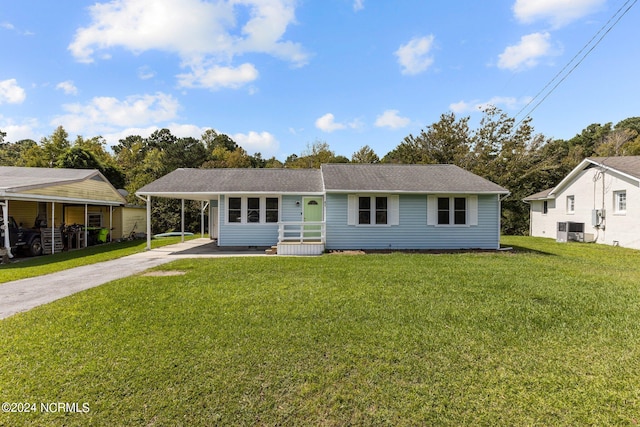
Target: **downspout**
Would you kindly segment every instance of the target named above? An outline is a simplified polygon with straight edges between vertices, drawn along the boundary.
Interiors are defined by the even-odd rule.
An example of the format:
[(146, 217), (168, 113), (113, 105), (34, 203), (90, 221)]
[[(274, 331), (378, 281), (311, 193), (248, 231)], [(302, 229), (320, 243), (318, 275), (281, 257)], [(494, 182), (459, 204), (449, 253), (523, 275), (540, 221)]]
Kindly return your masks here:
[(14, 257), (11, 251), (10, 239), (9, 220), (8, 212), (9, 200), (6, 198), (4, 202), (0, 202), (0, 206), (2, 206), (3, 216), (4, 237), (4, 241), (3, 245), (7, 251), (8, 258), (12, 258)]

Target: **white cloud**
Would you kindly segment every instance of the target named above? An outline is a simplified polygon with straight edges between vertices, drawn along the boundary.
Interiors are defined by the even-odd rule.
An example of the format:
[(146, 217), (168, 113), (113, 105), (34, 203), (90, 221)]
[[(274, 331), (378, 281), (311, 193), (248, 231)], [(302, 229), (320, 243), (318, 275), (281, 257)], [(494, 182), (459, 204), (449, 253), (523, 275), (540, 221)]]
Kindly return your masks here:
[(147, 66), (143, 66), (138, 68), (138, 77), (142, 80), (147, 80), (152, 78), (155, 77), (156, 73)]
[(410, 118), (401, 117), (398, 115), (399, 111), (397, 110), (387, 110), (383, 112), (383, 114), (378, 116), (375, 122), (375, 126), (380, 127), (388, 127), (392, 129), (396, 129), (406, 127), (410, 122)]
[(406, 44), (400, 46), (398, 50), (394, 54), (398, 57), (398, 61), (402, 68), (402, 74), (413, 75), (418, 74), (428, 69), (433, 64), (434, 60), (433, 56), (429, 55), (432, 49), (435, 38), (433, 35), (422, 37), (415, 37)]
[(275, 137), (271, 133), (264, 131), (259, 133), (251, 130), (248, 134), (238, 133), (230, 136), (235, 142), (249, 153), (254, 154), (260, 152), (263, 158), (267, 158), (273, 156), (278, 152), (279, 144)]
[(151, 50), (157, 50), (175, 53), (180, 58), (182, 66), (192, 72), (178, 76), (184, 80), (189, 75), (194, 86), (200, 86), (211, 80), (215, 86), (219, 83), (216, 78), (207, 79), (202, 75), (212, 70), (240, 70), (246, 72), (248, 63), (236, 68), (229, 66), (235, 57), (247, 53), (261, 53), (271, 55), (290, 62), (297, 67), (307, 63), (308, 55), (299, 44), (282, 39), (288, 26), (295, 23), (295, 0), (221, 0), (214, 2), (199, 0), (155, 0), (151, 2), (144, 0), (112, 0), (106, 3), (99, 3), (89, 8), (92, 20), (89, 26), (78, 29), (72, 42), (68, 48), (79, 62), (93, 62), (97, 52), (102, 52), (119, 46), (135, 53)]
[(191, 73), (177, 75), (179, 87), (196, 88), (208, 88), (212, 90), (223, 88), (239, 88), (250, 82), (255, 81), (258, 77), (258, 71), (252, 64), (246, 63), (236, 68), (230, 67), (223, 67), (216, 65), (209, 68), (199, 67), (194, 67)]
[(171, 96), (160, 92), (153, 95), (141, 95), (131, 96), (122, 101), (112, 97), (96, 97), (86, 104), (75, 103), (62, 105), (67, 114), (54, 118), (50, 124), (54, 126), (63, 125), (68, 132), (100, 134), (113, 131), (118, 128), (144, 125), (150, 123), (166, 122), (175, 118), (179, 107), (178, 101)]
[(339, 130), (347, 128), (345, 124), (335, 122), (335, 116), (331, 113), (327, 113), (321, 117), (316, 120), (315, 124), (316, 128), (317, 128), (325, 132), (332, 132), (336, 130)]
[(0, 130), (6, 133), (5, 142), (15, 142), (26, 139), (30, 139), (37, 141), (42, 137), (36, 130), (39, 126), (37, 119), (29, 119), (25, 120), (21, 123), (16, 123), (11, 119), (0, 116)]
[(482, 102), (477, 100), (467, 101), (460, 101), (456, 103), (452, 103), (449, 107), (452, 112), (460, 114), (483, 111), (490, 106), (495, 106), (504, 109), (512, 110), (518, 108), (520, 108), (530, 102), (531, 97), (523, 97), (521, 98), (496, 96), (486, 101)]
[(0, 28), (3, 28), (9, 30), (13, 30), (15, 29), (14, 25), (8, 22), (1, 22), (0, 24)]
[(596, 11), (606, 3), (606, 0), (516, 0), (513, 8), (514, 14), (518, 20), (524, 23), (531, 23), (540, 20), (547, 21), (557, 28), (565, 25)]
[(353, 10), (357, 12), (364, 9), (364, 0), (354, 0), (353, 6)]
[(349, 128), (358, 128), (363, 126), (359, 120), (355, 120), (348, 124), (343, 123), (339, 123), (335, 121), (335, 116), (331, 113), (327, 113), (321, 117), (316, 120), (315, 124), (316, 128), (329, 133), (338, 130)]
[(16, 79), (7, 79), (9, 80), (0, 81), (0, 105), (4, 103), (13, 104), (19, 104), (23, 102), (26, 98), (26, 93), (23, 88), (18, 85)]
[(498, 56), (498, 68), (507, 69), (514, 71), (518, 71), (536, 66), (541, 58), (547, 56), (554, 55), (550, 41), (551, 35), (547, 32), (542, 33), (534, 33), (521, 37), (519, 44), (507, 47), (503, 53)]
[(62, 90), (65, 94), (70, 95), (76, 95), (78, 91), (77, 87), (74, 85), (73, 81), (68, 80), (60, 83), (56, 86), (56, 89)]

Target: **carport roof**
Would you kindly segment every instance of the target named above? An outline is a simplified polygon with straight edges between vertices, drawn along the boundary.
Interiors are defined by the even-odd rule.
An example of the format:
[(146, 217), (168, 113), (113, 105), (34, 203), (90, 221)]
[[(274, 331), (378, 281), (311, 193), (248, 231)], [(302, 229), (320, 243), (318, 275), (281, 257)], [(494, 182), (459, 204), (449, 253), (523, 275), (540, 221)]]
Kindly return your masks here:
[(0, 199), (11, 199), (34, 200), (52, 202), (75, 203), (82, 203), (119, 206), (127, 203), (124, 198), (98, 170), (90, 169), (47, 168), (27, 167), (0, 166)]
[(79, 169), (44, 168), (28, 167), (20, 167), (2, 166), (0, 169), (0, 191), (13, 192), (17, 192), (37, 188), (83, 181), (99, 174), (98, 170)]
[(150, 195), (154, 196), (191, 199), (198, 199), (206, 195), (211, 195), (237, 193), (300, 193), (319, 194), (323, 192), (323, 185), (320, 171), (316, 169), (283, 169), (279, 168), (245, 169), (226, 168), (210, 169), (198, 169), (180, 168), (137, 190), (137, 195)]

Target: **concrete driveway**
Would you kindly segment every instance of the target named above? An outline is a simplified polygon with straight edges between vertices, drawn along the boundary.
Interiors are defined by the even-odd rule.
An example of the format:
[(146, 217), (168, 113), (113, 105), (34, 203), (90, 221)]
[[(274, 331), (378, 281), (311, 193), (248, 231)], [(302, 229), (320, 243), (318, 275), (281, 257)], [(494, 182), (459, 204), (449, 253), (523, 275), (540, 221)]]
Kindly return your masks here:
[(192, 258), (208, 258), (238, 256), (266, 256), (263, 248), (248, 249), (244, 248), (233, 248), (221, 250), (210, 239), (194, 239), (186, 242), (167, 246), (109, 261), (74, 268), (51, 274), (0, 284), (0, 320), (10, 316), (73, 294), (77, 292), (115, 280), (130, 276), (177, 259)]

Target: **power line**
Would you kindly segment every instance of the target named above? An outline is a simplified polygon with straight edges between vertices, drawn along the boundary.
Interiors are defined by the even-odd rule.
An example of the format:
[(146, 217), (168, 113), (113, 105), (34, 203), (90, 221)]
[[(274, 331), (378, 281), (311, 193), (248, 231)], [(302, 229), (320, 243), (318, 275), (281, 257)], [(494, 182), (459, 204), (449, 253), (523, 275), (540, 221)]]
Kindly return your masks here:
[[(579, 60), (531, 109), (515, 126), (516, 128), (533, 113), (541, 103), (545, 101), (555, 90), (586, 58), (600, 43), (604, 38), (619, 22), (639, 0), (627, 0), (611, 17), (594, 35), (570, 61), (540, 90), (515, 116), (516, 118), (525, 110), (557, 79), (562, 75), (565, 70), (575, 61), (578, 56), (588, 48), (600, 33), (604, 32), (595, 43)], [(620, 13), (626, 6), (627, 8), (620, 15)], [(631, 4), (627, 7), (629, 3)]]

